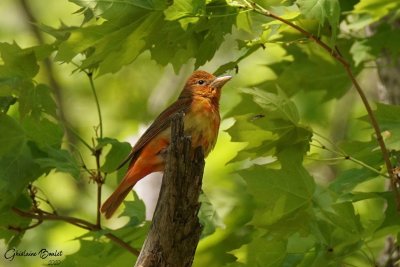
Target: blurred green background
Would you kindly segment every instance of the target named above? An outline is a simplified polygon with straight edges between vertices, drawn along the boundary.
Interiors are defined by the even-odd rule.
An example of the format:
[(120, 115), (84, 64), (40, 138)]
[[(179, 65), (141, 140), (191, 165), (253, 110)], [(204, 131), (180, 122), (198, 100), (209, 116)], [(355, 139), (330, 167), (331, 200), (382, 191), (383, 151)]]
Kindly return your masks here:
[[(139, 130), (143, 131), (160, 112), (176, 99), (186, 79), (194, 69), (193, 62), (188, 62), (177, 75), (170, 66), (162, 67), (153, 62), (146, 52), (133, 63), (123, 68), (116, 74), (108, 74), (94, 79), (102, 111), (105, 136), (127, 141), (137, 139)], [(246, 197), (241, 179), (233, 173), (233, 165), (226, 165), (242, 145), (230, 142), (229, 135), (223, 131), (233, 123), (228, 119), (222, 123), (217, 145), (207, 160), (203, 184), (203, 189), (221, 217), (234, 222), (242, 217), (248, 219), (249, 213), (246, 209), (246, 203), (238, 202), (242, 197)], [(56, 77), (63, 89), (63, 101), (67, 118), (89, 143), (94, 134), (94, 128), (98, 123), (96, 108), (88, 79), (84, 73), (72, 72), (76, 69), (73, 65), (55, 63), (54, 68)], [(96, 186), (87, 180), (77, 181), (67, 174), (53, 171), (49, 176), (37, 179), (37, 184), (61, 213), (95, 220)], [(35, 251), (41, 248), (63, 251), (64, 255), (71, 254), (79, 250), (79, 242), (74, 239), (78, 236), (84, 234), (85, 230), (60, 222), (47, 222), (32, 231), (27, 231), (19, 250)], [(22, 48), (37, 45), (37, 41), (30, 27), (30, 23), (23, 10), (22, 1), (5, 0), (0, 2), (0, 41), (5, 42), (17, 42)], [(28, 2), (32, 12), (40, 23), (56, 27), (63, 23), (70, 25), (80, 25), (81, 16), (73, 13), (79, 8), (69, 1), (47, 1), (37, 0)], [(247, 69), (244, 65), (239, 76), (232, 73), (235, 77), (224, 89), (220, 107), (222, 116), (239, 101), (237, 88), (242, 86), (240, 76), (248, 77), (267, 72), (261, 65), (256, 73), (251, 65)], [(200, 266), (211, 260), (210, 249), (214, 243), (230, 236), (225, 230), (219, 229), (217, 234), (202, 241), (198, 249)], [(228, 39), (221, 50), (213, 60), (201, 68), (212, 73), (229, 57), (235, 57), (229, 52), (234, 45), (234, 39)], [(1, 257), (0, 262), (5, 266), (42, 266), (43, 261), (35, 257), (18, 257), (10, 263)], [(107, 178), (103, 199), (110, 194), (117, 184), (116, 175), (111, 173)], [(83, 158), (91, 159), (86, 164), (88, 168), (95, 168), (94, 158), (90, 157), (90, 151), (81, 148)], [(111, 226), (120, 225), (126, 220), (114, 219), (105, 224)], [(46, 73), (41, 73), (38, 80), (47, 82)], [(48, 35), (44, 35), (48, 43), (55, 40)], [(5, 251), (5, 244), (1, 244), (1, 252)]]

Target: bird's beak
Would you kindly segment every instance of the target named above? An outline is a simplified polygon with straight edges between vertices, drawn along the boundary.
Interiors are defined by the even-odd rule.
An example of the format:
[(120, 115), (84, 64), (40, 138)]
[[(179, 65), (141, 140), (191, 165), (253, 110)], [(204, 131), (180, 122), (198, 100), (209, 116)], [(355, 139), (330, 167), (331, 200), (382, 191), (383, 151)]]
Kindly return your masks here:
[(220, 89), (220, 88), (232, 78), (232, 76), (219, 76), (221, 77), (217, 77), (210, 85), (212, 87)]

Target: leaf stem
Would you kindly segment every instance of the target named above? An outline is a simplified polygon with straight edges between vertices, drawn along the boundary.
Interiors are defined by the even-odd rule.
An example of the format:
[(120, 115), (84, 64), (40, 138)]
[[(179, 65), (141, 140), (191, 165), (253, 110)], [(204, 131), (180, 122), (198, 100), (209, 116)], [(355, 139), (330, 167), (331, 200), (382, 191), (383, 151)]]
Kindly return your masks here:
[(393, 168), (388, 151), (382, 136), (380, 127), (377, 121), (367, 98), (364, 92), (356, 79), (354, 74), (349, 63), (341, 54), (337, 48), (333, 49), (319, 38), (314, 35), (301, 27), (281, 17), (272, 13), (258, 4), (248, 0), (243, 0), (246, 7), (252, 10), (257, 13), (274, 19), (280, 21), (285, 24), (296, 30), (314, 42), (329, 53), (332, 57), (342, 64), (354, 87), (359, 95), (366, 110), (372, 126), (374, 130), (378, 144), (379, 144), (386, 167), (387, 170), (391, 179), (391, 186), (396, 198), (398, 211), (400, 209), (400, 194), (398, 188), (398, 181), (396, 177), (393, 172)]
[(334, 153), (338, 154), (339, 153), (342, 155), (345, 155), (346, 153), (345, 151), (338, 146), (331, 140), (323, 135), (315, 131), (313, 131), (313, 134), (321, 138), (331, 145), (331, 146), (339, 152), (338, 152), (328, 149), (323, 143), (317, 139), (313, 138), (313, 140), (317, 142), (326, 149), (327, 149), (331, 152)]
[(307, 157), (311, 160), (326, 161), (347, 160), (349, 160), (373, 172), (377, 174), (386, 178), (390, 178), (391, 177), (387, 175), (382, 173), (378, 170), (362, 161), (355, 158), (346, 154), (343, 154), (340, 152), (335, 151), (331, 149), (329, 149), (325, 146), (312, 145), (314, 146), (323, 149), (328, 150), (328, 151), (333, 153), (339, 155), (339, 157), (333, 158), (317, 159), (319, 158)]
[(99, 136), (100, 140), (103, 136), (103, 127), (101, 110), (97, 94), (93, 79), (93, 73), (91, 72), (85, 72), (89, 78), (90, 86), (92, 90), (93, 95), (95, 99), (98, 116), (99, 122), (99, 132), (100, 132)]

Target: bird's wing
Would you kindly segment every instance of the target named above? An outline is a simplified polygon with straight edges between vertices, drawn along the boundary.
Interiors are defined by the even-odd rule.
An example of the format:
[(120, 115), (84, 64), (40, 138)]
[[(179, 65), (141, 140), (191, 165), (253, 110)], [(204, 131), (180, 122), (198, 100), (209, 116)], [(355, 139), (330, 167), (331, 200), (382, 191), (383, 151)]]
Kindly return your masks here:
[(178, 112), (182, 112), (186, 113), (190, 106), (191, 100), (189, 97), (184, 99), (179, 99), (162, 112), (154, 121), (137, 142), (133, 147), (130, 153), (124, 161), (118, 166), (117, 170), (124, 166), (129, 160), (131, 165), (134, 162), (146, 144), (161, 132), (170, 127), (172, 117)]

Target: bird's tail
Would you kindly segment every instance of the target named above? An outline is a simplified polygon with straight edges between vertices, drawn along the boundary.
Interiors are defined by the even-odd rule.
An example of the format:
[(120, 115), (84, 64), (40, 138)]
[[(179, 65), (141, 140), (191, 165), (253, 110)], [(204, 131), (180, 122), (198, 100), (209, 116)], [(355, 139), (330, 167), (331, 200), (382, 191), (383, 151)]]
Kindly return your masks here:
[[(105, 201), (100, 210), (105, 216), (108, 220), (111, 217), (132, 189), (135, 184), (141, 179), (147, 175), (152, 172), (158, 171), (162, 169), (163, 165), (158, 162), (158, 158), (153, 159), (153, 158), (148, 159), (146, 153), (153, 155), (158, 153), (150, 150), (149, 152), (145, 150), (141, 152), (144, 154), (144, 159), (137, 161), (132, 165), (132, 163), (122, 181), (117, 188), (107, 200)], [(155, 144), (158, 145), (158, 143)]]
[(101, 211), (105, 216), (108, 219), (112, 216), (132, 189), (134, 185), (135, 184), (129, 183), (128, 184), (126, 179), (124, 179), (118, 187), (112, 194), (103, 204), (101, 208)]

